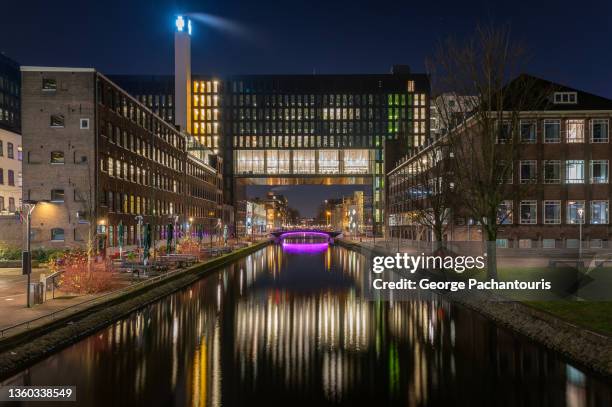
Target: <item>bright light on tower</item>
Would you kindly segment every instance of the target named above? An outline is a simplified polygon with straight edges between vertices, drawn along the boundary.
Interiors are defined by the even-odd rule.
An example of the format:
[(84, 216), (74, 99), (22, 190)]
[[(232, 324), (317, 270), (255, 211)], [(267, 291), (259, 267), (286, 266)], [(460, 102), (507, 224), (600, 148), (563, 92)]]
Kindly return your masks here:
[(188, 20), (187, 23), (188, 30), (188, 34), (191, 35), (192, 33), (192, 25), (191, 20)]
[(177, 18), (175, 23), (178, 31), (182, 32), (184, 28), (185, 24), (185, 21), (183, 17), (179, 15)]

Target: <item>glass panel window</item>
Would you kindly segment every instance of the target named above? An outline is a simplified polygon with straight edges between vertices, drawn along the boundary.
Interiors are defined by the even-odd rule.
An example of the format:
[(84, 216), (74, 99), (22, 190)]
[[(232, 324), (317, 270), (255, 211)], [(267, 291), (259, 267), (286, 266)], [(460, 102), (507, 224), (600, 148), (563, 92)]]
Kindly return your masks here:
[(63, 115), (51, 115), (50, 120), (50, 126), (53, 127), (61, 128), (64, 127), (65, 120)]
[(584, 143), (584, 120), (567, 120), (567, 132), (566, 143)]
[(544, 183), (550, 184), (559, 183), (561, 182), (560, 167), (560, 161), (556, 160), (546, 160), (543, 165), (544, 179)]
[(537, 201), (533, 200), (529, 200), (527, 201), (521, 201), (520, 206), (520, 224), (537, 224)]
[(544, 201), (543, 207), (544, 215), (544, 224), (561, 224), (561, 201)]
[(536, 143), (536, 122), (531, 120), (521, 120), (520, 124), (521, 134), (521, 143)]
[(608, 119), (592, 119), (591, 122), (591, 143), (607, 143), (609, 139), (608, 126), (608, 122), (609, 123)]
[(584, 183), (584, 160), (566, 160), (566, 183), (571, 184)]
[(591, 205), (590, 222), (592, 224), (608, 224), (608, 201), (591, 201)]
[(43, 78), (42, 83), (42, 90), (47, 91), (56, 91), (57, 89), (57, 83), (56, 79), (48, 78)]
[(64, 241), (65, 239), (64, 233), (64, 229), (58, 228), (54, 228), (52, 229), (51, 230), (51, 240), (54, 241)]
[(560, 120), (544, 120), (544, 143), (558, 143), (561, 141), (560, 136)]
[(298, 174), (311, 173), (315, 173), (315, 150), (295, 150), (293, 156), (293, 172)]
[(508, 142), (511, 136), (510, 122), (505, 120), (499, 123), (499, 126), (497, 134), (496, 141), (499, 144), (504, 144)]
[(339, 174), (339, 154), (338, 150), (319, 150), (319, 173), (324, 174)]
[(369, 172), (369, 150), (344, 150), (344, 158), (343, 162), (344, 166), (344, 173), (349, 174), (365, 174)]
[(500, 203), (498, 207), (497, 220), (497, 224), (512, 224), (512, 210), (513, 202), (510, 200), (505, 200)]
[(52, 151), (51, 154), (50, 164), (64, 164), (65, 162), (64, 157), (64, 153), (61, 151)]
[(529, 183), (537, 183), (537, 162), (534, 160), (525, 160), (520, 162), (520, 183), (524, 184)]
[(509, 247), (509, 243), (508, 239), (504, 238), (499, 238), (497, 239), (496, 240), (496, 247), (499, 248), (507, 248)]
[(590, 163), (590, 177), (591, 175), (590, 183), (595, 184), (595, 183), (599, 184), (603, 184), (608, 183), (608, 160), (592, 160)]
[(266, 153), (266, 173), (269, 174), (274, 174), (278, 173), (278, 150), (267, 150)]
[(567, 224), (584, 224), (585, 212), (585, 201), (567, 201)]
[(51, 191), (51, 201), (54, 202), (64, 202), (64, 190), (62, 189), (54, 189), (52, 190)]

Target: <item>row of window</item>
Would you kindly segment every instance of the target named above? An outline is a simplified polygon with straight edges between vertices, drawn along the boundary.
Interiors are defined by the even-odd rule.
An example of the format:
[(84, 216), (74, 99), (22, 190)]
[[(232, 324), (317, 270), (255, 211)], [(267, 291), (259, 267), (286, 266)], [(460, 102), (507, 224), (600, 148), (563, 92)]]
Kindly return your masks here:
[[(566, 143), (585, 143), (585, 120), (579, 119), (570, 119), (565, 121), (565, 134), (562, 138), (561, 125), (561, 119), (546, 119), (542, 122), (543, 128), (542, 143), (559, 143), (564, 139)], [(609, 139), (609, 123), (608, 119), (592, 119), (589, 121), (590, 127), (590, 143), (608, 143)], [(537, 143), (537, 120), (520, 120), (520, 143)], [(500, 130), (497, 134), (497, 143), (503, 144), (509, 141), (511, 133), (509, 121), (503, 121)]]
[[(542, 182), (546, 184), (558, 184), (563, 181), (566, 184), (580, 184), (585, 183), (586, 176), (585, 167), (585, 160), (567, 160), (563, 161), (565, 170), (563, 180), (561, 176), (562, 161), (558, 160), (545, 160), (541, 163), (543, 168), (542, 175)], [(589, 173), (588, 182), (592, 184), (605, 184), (609, 182), (609, 164), (608, 160), (589, 160)], [(521, 184), (537, 183), (538, 179), (537, 160), (521, 160), (519, 163), (519, 180)], [(509, 178), (506, 182), (513, 182)]]
[[(589, 223), (595, 225), (604, 225), (609, 223), (609, 201), (605, 200), (596, 200), (590, 201), (587, 209), (587, 202), (583, 200), (570, 200), (565, 202), (565, 224), (580, 224)], [(515, 219), (515, 212), (513, 206), (513, 201), (502, 201), (498, 209), (498, 224), (512, 224), (516, 223), (530, 225), (538, 224), (538, 200), (524, 200), (519, 202), (518, 219)], [(541, 202), (542, 224), (562, 224), (562, 200), (545, 200)]]
[[(322, 106), (335, 107), (372, 106), (427, 106), (427, 99), (425, 94), (419, 93), (415, 94), (411, 93), (369, 94), (299, 94), (250, 94), (233, 94), (228, 101), (231, 105), (237, 106), (293, 107)], [(206, 101), (214, 101), (216, 97), (208, 95)], [(209, 102), (207, 106), (212, 106)]]
[[(405, 134), (421, 134), (426, 132), (426, 121), (422, 120), (406, 121), (398, 121), (362, 122), (345, 121), (339, 122), (331, 121), (322, 123), (297, 121), (297, 122), (268, 121), (264, 122), (233, 122), (231, 129), (234, 134), (278, 134), (299, 134), (303, 133), (310, 134), (318, 133), (325, 134), (345, 134), (380, 133), (384, 132), (393, 133), (401, 132)], [(206, 128), (196, 122), (194, 128), (194, 134), (216, 134), (218, 131), (217, 123), (206, 123)]]

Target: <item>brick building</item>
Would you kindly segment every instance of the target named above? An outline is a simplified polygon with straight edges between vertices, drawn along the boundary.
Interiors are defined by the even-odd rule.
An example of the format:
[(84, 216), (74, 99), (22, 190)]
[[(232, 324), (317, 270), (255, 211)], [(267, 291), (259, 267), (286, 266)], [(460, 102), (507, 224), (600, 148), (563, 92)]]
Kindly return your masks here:
[(139, 236), (138, 217), (143, 216), (142, 223), (150, 223), (158, 240), (164, 238), (167, 225), (173, 222), (181, 232), (215, 233), (221, 215), (222, 195), (221, 160), (197, 142), (165, 121), (103, 75), (91, 68), (68, 68), (22, 67), (22, 104), (24, 159), (24, 195), (27, 200), (47, 201), (35, 208), (32, 224), (34, 245), (53, 246), (82, 246), (94, 235), (98, 245), (116, 246), (118, 241), (118, 224), (124, 224), (124, 245), (136, 244)]
[[(530, 78), (539, 81), (540, 89), (549, 89), (547, 99), (536, 109), (519, 112), (519, 145), (511, 176), (507, 180), (508, 199), (503, 201), (498, 210), (500, 226), (497, 243), (499, 247), (546, 248), (577, 248), (581, 231), (585, 247), (596, 248), (607, 247), (612, 234), (609, 224), (609, 206), (612, 195), (609, 177), (609, 162), (612, 152), (609, 134), (610, 120), (612, 116), (612, 100), (537, 78)], [(440, 148), (440, 142), (435, 142), (403, 161), (388, 173), (389, 198), (388, 209), (390, 216), (388, 227), (392, 236), (430, 241), (431, 234), (422, 232), (422, 226), (411, 222), (416, 201), (435, 191), (422, 188), (416, 175), (419, 163), (426, 159), (433, 149)], [(459, 207), (454, 213), (446, 229), (446, 239), (451, 240), (482, 240), (478, 219), (469, 219)], [(509, 192), (520, 188), (526, 190), (517, 198)]]

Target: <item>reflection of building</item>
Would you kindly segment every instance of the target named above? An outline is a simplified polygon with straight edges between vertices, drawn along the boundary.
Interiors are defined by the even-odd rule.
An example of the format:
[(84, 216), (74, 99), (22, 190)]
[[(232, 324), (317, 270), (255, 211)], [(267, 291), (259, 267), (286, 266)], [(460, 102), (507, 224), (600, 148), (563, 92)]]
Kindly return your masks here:
[[(508, 184), (508, 197), (499, 205), (497, 221), (503, 225), (499, 230), (497, 244), (501, 247), (579, 248), (579, 225), (583, 223), (582, 233), (590, 248), (606, 247), (612, 236), (609, 229), (610, 185), (610, 120), (612, 116), (612, 100), (546, 81), (525, 76), (536, 83), (531, 88), (546, 92), (546, 98), (531, 109), (519, 112), (520, 118), (514, 130), (508, 128), (509, 121), (502, 121), (497, 144), (506, 144), (508, 135), (515, 134), (520, 146), (517, 150), (512, 172), (504, 182)], [(431, 239), (430, 233), (419, 233), (419, 226), (411, 221), (417, 200), (425, 199), (422, 177), (418, 176), (419, 162), (428, 162), (432, 150), (440, 147), (440, 143), (434, 143), (401, 163), (388, 174), (389, 200), (389, 225), (394, 235), (414, 239)], [(448, 240), (481, 240), (480, 227), (459, 208), (456, 212), (448, 236)], [(478, 122), (468, 118), (457, 131), (467, 131)], [(515, 192), (519, 187), (522, 192), (517, 200)]]
[(34, 244), (65, 246), (83, 245), (88, 239), (89, 229), (96, 225), (100, 240), (104, 236), (108, 246), (118, 245), (118, 223), (124, 223), (124, 245), (135, 244), (138, 235), (135, 217), (142, 214), (145, 223), (151, 223), (156, 237), (161, 238), (168, 222), (177, 222), (177, 230), (184, 230), (190, 220), (193, 231), (213, 232), (221, 217), (222, 189), (220, 172), (222, 163), (208, 150), (166, 122), (101, 74), (90, 68), (59, 68), (23, 67), (23, 118), (24, 150), (27, 158), (24, 167), (24, 189), (28, 199), (52, 201), (37, 208), (34, 214)]

